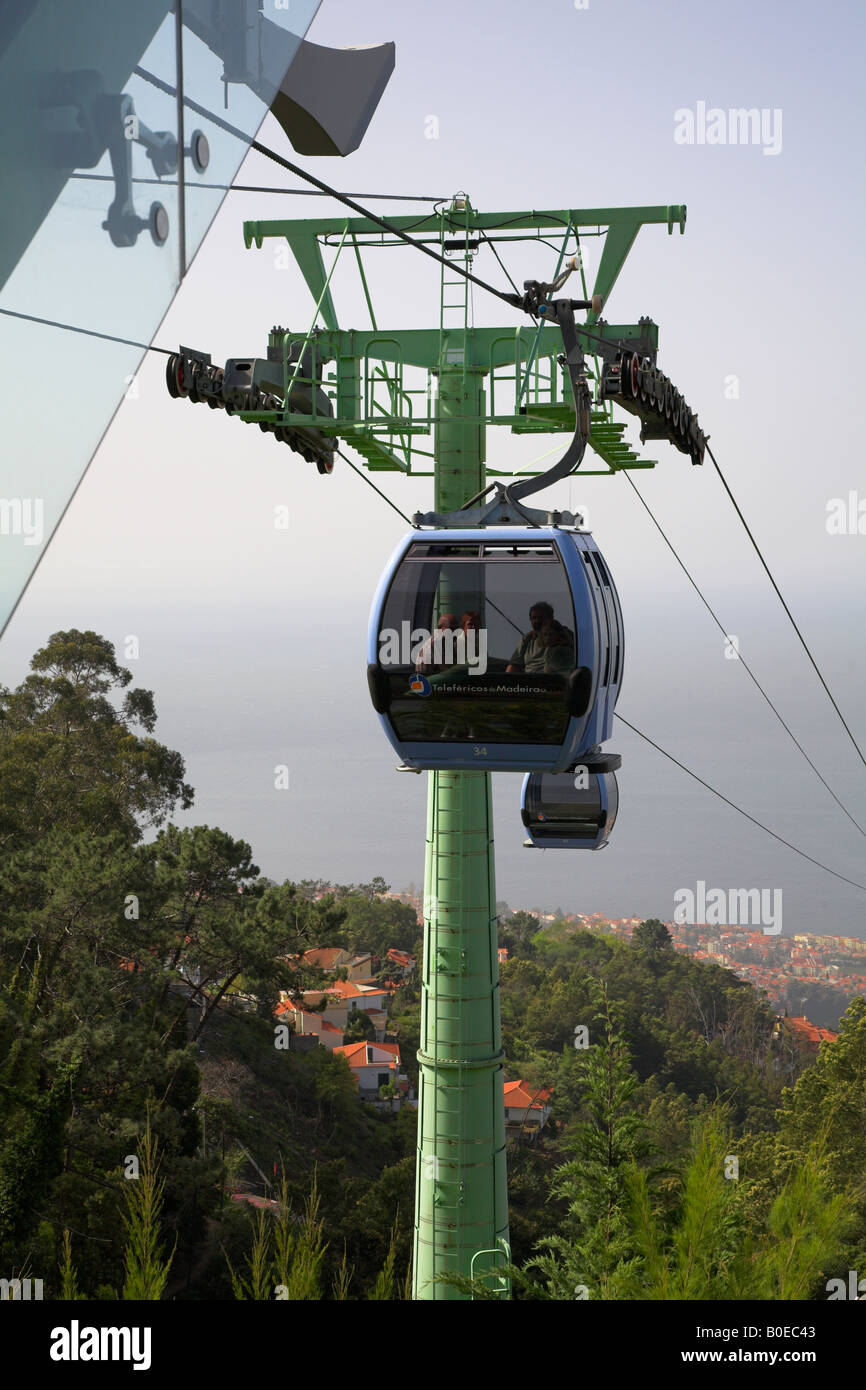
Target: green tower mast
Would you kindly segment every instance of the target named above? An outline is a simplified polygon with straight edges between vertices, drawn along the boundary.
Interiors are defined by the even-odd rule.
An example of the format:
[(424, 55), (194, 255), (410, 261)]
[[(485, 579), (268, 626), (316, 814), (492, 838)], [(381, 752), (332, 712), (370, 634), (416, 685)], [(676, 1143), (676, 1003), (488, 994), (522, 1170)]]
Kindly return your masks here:
[[(474, 1274), (504, 1294), (508, 1283), (492, 1271), (509, 1259), (503, 1063), (499, 999), (492, 793), (490, 773), (451, 770), (429, 772), (425, 882), (416, 1192), (413, 1258), (413, 1297), (417, 1299), (458, 1299), (466, 1297), (449, 1284), (435, 1281), (440, 1273)], [(440, 296), (440, 334), (434, 442), (434, 510), (453, 513), (485, 487), (485, 405), (482, 369), (471, 362), (468, 281), (442, 269)], [(463, 265), (468, 269), (471, 261), (468, 199), (452, 204), (452, 214), (463, 222)], [(467, 606), (458, 595), (447, 597), (447, 607), (459, 613)]]

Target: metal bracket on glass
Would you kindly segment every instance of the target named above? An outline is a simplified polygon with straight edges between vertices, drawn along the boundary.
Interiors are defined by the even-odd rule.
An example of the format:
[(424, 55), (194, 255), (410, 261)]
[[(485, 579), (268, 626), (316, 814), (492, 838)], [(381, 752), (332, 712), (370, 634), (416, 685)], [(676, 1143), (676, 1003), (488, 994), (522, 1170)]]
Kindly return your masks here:
[[(105, 93), (101, 74), (93, 69), (59, 73), (42, 102), (44, 110), (74, 111), (74, 126), (70, 127), (68, 118), (61, 114), (59, 127), (46, 132), (58, 167), (69, 169), (96, 168), (107, 149), (114, 179), (114, 198), (102, 224), (116, 247), (134, 246), (141, 232), (148, 230), (155, 245), (165, 245), (170, 231), (168, 214), (162, 202), (152, 201), (147, 218), (137, 215), (133, 199), (132, 145), (142, 146), (158, 179), (178, 172), (178, 142), (173, 131), (152, 131), (136, 114), (133, 98), (125, 93)], [(210, 154), (207, 138), (201, 130), (194, 130), (184, 152), (200, 175), (208, 168)]]
[[(143, 147), (157, 177), (176, 174), (178, 166), (178, 143), (175, 135), (168, 131), (152, 131), (140, 121), (135, 112), (132, 98), (125, 94), (119, 96), (102, 96), (99, 109), (115, 182), (115, 196), (103, 225), (116, 246), (130, 246), (136, 243), (139, 232), (148, 230), (155, 245), (163, 246), (169, 237), (169, 219), (164, 204), (154, 201), (145, 220), (136, 213), (132, 193), (132, 144), (139, 144)], [(194, 130), (183, 153), (189, 157), (196, 172), (202, 175), (209, 163), (209, 144), (202, 130)]]

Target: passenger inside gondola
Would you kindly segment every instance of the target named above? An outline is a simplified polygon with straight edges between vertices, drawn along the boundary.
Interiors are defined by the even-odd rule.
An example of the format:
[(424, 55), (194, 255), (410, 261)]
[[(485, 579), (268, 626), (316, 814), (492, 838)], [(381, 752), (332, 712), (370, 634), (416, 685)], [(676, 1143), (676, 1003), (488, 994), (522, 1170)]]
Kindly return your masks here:
[[(415, 666), (416, 671), (423, 674), (427, 674), (445, 669), (448, 645), (434, 633), (425, 641), (418, 654)], [(445, 613), (439, 618), (436, 625), (436, 632), (443, 635), (459, 629), (456, 614), (452, 613)]]
[[(459, 626), (453, 615), (449, 615), (456, 640), (447, 645), (451, 656), (446, 655), (444, 662), (435, 668), (437, 675), (453, 686), (455, 682), (464, 685), (473, 677), (486, 674), (487, 668), (487, 631), (481, 627), (480, 611), (468, 608), (461, 616)], [(437, 685), (442, 682), (434, 679), (433, 684)]]
[(567, 673), (575, 668), (575, 650), (573, 633), (555, 619), (552, 605), (545, 601), (537, 601), (529, 611), (531, 631), (523, 636), (506, 669), (510, 673), (525, 672)]

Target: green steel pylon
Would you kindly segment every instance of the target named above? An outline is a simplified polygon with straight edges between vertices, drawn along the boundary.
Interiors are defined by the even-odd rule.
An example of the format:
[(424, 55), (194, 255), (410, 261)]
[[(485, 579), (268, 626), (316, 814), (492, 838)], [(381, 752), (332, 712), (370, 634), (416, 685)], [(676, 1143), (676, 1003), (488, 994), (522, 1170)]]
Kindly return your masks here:
[[(467, 1296), (436, 1278), (443, 1273), (484, 1276), (487, 1287), (507, 1295), (507, 1282), (494, 1271), (509, 1259), (503, 1063), (500, 1018), (491, 778), (489, 772), (429, 772), (425, 882), (415, 1227), (414, 1231), (413, 1294), (414, 1299), (461, 1299)], [(435, 509), (453, 511), (484, 486), (483, 429), (477, 422), (483, 409), (482, 373), (456, 361), (455, 337), (444, 334), (438, 377), (438, 402), (435, 447)]]

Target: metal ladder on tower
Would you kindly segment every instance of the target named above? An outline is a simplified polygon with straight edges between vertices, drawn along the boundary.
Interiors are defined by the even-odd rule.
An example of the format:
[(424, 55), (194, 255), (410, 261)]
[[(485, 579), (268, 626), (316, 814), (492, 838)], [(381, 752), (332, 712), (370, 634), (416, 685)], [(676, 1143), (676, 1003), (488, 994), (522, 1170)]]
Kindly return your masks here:
[[(442, 259), (440, 274), (440, 359), (455, 365), (462, 364), (462, 387), (465, 394), (467, 382), (467, 363), (471, 302), (471, 284), (463, 275), (455, 274), (448, 276), (447, 258), (456, 252), (455, 261), (459, 258), (464, 270), (471, 271), (474, 253), (470, 240), (470, 226), (471, 206), (467, 196), (460, 194), (454, 197), (449, 208), (440, 214), (440, 255)], [(462, 221), (459, 236), (455, 221)], [(461, 256), (459, 249), (461, 240), (463, 248)]]

